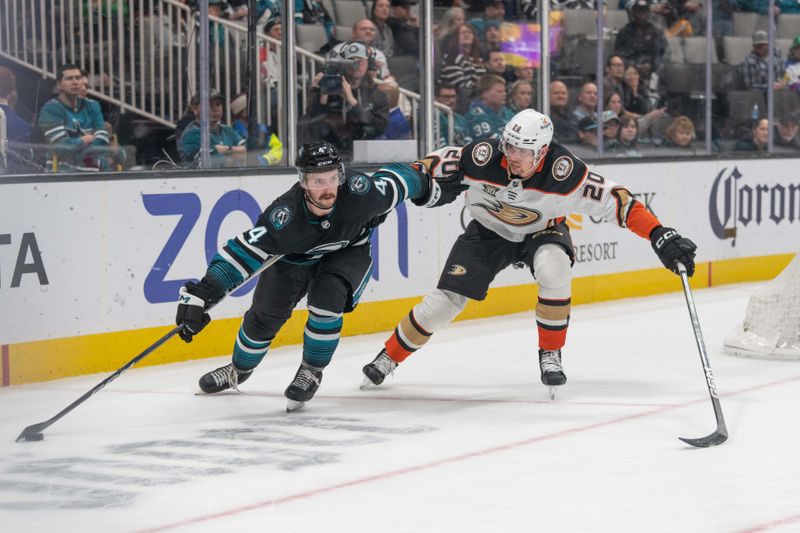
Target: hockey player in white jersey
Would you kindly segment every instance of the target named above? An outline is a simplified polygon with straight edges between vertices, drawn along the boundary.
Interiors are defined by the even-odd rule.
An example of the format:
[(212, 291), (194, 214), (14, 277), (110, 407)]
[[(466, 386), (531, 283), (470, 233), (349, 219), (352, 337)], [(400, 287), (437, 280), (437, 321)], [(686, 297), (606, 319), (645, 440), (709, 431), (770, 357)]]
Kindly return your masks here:
[(380, 385), (398, 365), (427, 342), (435, 332), (453, 320), (464, 308), (468, 299), (483, 300), (494, 277), (509, 265), (523, 263), (529, 268), (538, 285), (538, 301), (535, 310), (539, 341), (539, 359), (542, 383), (552, 388), (563, 385), (567, 379), (562, 366), (561, 349), (565, 344), (571, 306), (571, 269), (575, 256), (565, 217), (574, 212), (615, 221), (620, 226), (650, 241), (658, 257), (667, 268), (676, 273), (678, 260), (685, 265), (690, 276), (694, 270), (695, 244), (671, 228), (664, 227), (626, 188), (589, 170), (586, 164), (553, 140), (553, 125), (548, 116), (527, 108), (514, 116), (505, 127), (501, 138), (474, 142), (462, 148), (446, 146), (425, 158), (427, 170), (434, 176), (458, 172), (468, 186), (465, 196), (466, 204), (473, 219), (454, 244), (435, 290), (430, 293), (403, 318), (374, 360), (363, 367), (365, 387)]

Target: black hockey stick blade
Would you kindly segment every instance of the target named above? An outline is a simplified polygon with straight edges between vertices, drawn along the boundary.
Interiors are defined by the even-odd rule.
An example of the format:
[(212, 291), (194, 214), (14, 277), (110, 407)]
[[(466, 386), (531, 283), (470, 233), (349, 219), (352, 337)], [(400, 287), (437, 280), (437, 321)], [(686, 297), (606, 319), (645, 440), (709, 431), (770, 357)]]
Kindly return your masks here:
[(709, 447), (724, 443), (728, 438), (728, 433), (716, 387), (716, 383), (705, 346), (702, 333), (689, 282), (686, 268), (682, 263), (677, 262), (678, 272), (681, 278), (686, 301), (703, 369), (717, 424), (716, 432), (704, 437), (695, 439), (678, 437), (683, 442), (696, 447)]
[(693, 438), (687, 438), (679, 437), (680, 440), (692, 446), (697, 447), (705, 448), (718, 445), (724, 443), (728, 438), (727, 432), (719, 430), (705, 437), (692, 439)]
[(175, 327), (147, 348), (116, 371), (61, 411), (46, 421), (34, 424), (25, 428), (15, 442), (31, 441), (43, 440), (43, 430), (47, 428), (59, 420), (119, 376), (124, 372), (144, 358), (168, 340), (181, 331), (184, 325), (182, 324)]
[[(48, 420), (26, 427), (16, 440), (16, 442), (31, 441), (38, 441), (44, 439), (42, 431), (52, 425), (118, 377), (128, 369), (133, 366), (181, 331), (184, 327), (183, 323), (171, 329), (171, 330), (147, 348), (116, 371), (61, 411)], [(263, 264), (247, 278), (252, 279), (281, 259), (283, 255), (277, 254), (268, 257)], [(206, 311), (211, 310), (219, 301), (207, 307)], [(234, 292), (244, 285), (244, 282), (231, 291)]]

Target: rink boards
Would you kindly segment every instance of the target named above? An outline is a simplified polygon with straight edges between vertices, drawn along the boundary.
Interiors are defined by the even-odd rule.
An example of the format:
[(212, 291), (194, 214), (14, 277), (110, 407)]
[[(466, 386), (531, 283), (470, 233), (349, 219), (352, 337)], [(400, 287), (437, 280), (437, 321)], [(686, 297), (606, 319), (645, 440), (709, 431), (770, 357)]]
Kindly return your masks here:
[[(115, 369), (152, 343), (173, 323), (178, 288), (187, 280), (201, 276), (220, 243), (252, 226), (260, 212), (295, 181), (295, 175), (273, 174), (248, 176), (152, 178), (0, 184), (0, 366), (3, 386)], [(800, 173), (793, 159), (738, 160), (596, 165), (595, 171), (626, 186), (668, 226), (673, 226), (698, 244), (698, 270), (691, 283), (698, 288), (733, 282), (767, 279), (776, 275), (800, 247)], [(373, 276), (357, 310), (345, 319), (345, 335), (389, 330), (428, 291), (434, 288), (452, 243), (469, 220), (462, 200), (440, 209), (421, 209), (409, 203), (401, 205), (373, 235)], [(569, 220), (576, 249), (572, 302), (583, 303), (681, 290), (679, 281), (661, 266), (647, 241), (613, 224), (574, 214)], [(159, 364), (229, 353), (234, 334), (253, 294), (251, 285), (215, 308), (213, 322), (192, 345), (172, 340), (140, 364)], [(529, 271), (509, 269), (499, 275), (486, 302), (472, 302), (459, 319), (482, 317), (533, 309), (536, 292)], [(295, 344), (301, 342), (305, 312), (296, 312), (273, 345)]]

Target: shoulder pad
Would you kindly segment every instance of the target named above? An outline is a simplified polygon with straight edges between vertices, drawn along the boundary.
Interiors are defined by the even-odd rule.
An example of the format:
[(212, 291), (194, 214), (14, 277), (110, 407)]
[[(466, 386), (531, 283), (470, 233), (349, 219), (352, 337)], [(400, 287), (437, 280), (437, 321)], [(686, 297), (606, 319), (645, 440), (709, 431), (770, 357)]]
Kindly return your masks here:
[(461, 156), (461, 165), (469, 175), (473, 175), (477, 169), (489, 166), (493, 162), (499, 162), (503, 155), (499, 148), (499, 139), (485, 139), (487, 140), (476, 141), (469, 144), (463, 148)]
[(588, 171), (587, 166), (584, 162), (558, 143), (551, 142), (544, 164), (540, 173), (540, 178), (536, 180), (538, 188), (542, 188), (549, 192), (560, 194), (567, 194), (579, 186)]

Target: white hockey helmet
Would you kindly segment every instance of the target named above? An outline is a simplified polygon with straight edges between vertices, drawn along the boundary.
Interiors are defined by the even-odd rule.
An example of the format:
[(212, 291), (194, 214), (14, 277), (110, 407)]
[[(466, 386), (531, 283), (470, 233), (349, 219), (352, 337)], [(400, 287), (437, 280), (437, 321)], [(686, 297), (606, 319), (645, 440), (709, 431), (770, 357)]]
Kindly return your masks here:
[(513, 117), (505, 126), (502, 135), (501, 149), (505, 152), (505, 146), (510, 145), (518, 148), (531, 150), (534, 154), (537, 163), (545, 153), (541, 150), (552, 142), (554, 128), (551, 119), (547, 116), (533, 109), (524, 109)]

